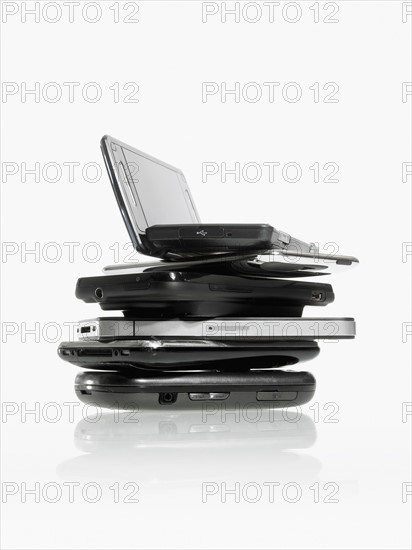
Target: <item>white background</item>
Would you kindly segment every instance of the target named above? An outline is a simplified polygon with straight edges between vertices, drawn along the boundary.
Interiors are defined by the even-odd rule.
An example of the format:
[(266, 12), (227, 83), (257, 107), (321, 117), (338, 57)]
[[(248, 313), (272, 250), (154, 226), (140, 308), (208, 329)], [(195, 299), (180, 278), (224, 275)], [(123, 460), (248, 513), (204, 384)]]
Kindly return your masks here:
[[(319, 2), (320, 22), (314, 23), (314, 2), (275, 6), (274, 21), (270, 23), (268, 8), (261, 4), (262, 18), (251, 24), (254, 6), (237, 23), (233, 15), (222, 22), (222, 5), (212, 3), (219, 11), (202, 22), (202, 2), (138, 2), (137, 23), (123, 22), (135, 3), (118, 3), (120, 21), (115, 24), (112, 0), (100, 3), (101, 19), (89, 24), (78, 6), (72, 24), (62, 3), (62, 18), (54, 24), (55, 2), (37, 23), (33, 16), (22, 17), (23, 4), (32, 9), (34, 2), (10, 2), (12, 14), (2, 25), (2, 77), (17, 93), (3, 96), (2, 111), (2, 240), (13, 254), (3, 254), (2, 350), (3, 414), (3, 482), (16, 489), (3, 506), (3, 544), (6, 549), (149, 548), (410, 548), (408, 521), (412, 496), (402, 499), (402, 484), (412, 482), (409, 464), (411, 416), (401, 417), (410, 400), (410, 337), (401, 338), (411, 320), (409, 280), (411, 257), (402, 257), (403, 243), (410, 242), (410, 176), (402, 178), (402, 163), (410, 163), (410, 95), (402, 99), (402, 83), (410, 81), (411, 16), (402, 22), (403, 2), (341, 1), (333, 24), (322, 21), (335, 7)], [(106, 132), (183, 170), (204, 222), (267, 222), (305, 240), (336, 244), (338, 252), (358, 256), (361, 266), (330, 278), (337, 299), (320, 315), (356, 317), (358, 334), (355, 341), (321, 344), (321, 355), (307, 367), (318, 379), (318, 392), (298, 423), (217, 419), (182, 413), (171, 418), (161, 412), (139, 418), (139, 424), (82, 421), (81, 406), (70, 419), (66, 403), (77, 403), (72, 384), (78, 369), (57, 358), (57, 343), (70, 337), (65, 322), (98, 316), (99, 308), (74, 299), (76, 278), (99, 273), (103, 266), (114, 262), (114, 242), (120, 246), (120, 262), (125, 260), (128, 239), (100, 157), (99, 140)], [(303, 168), (300, 182), (285, 182), (280, 170), (272, 183), (264, 172), (259, 182), (211, 177), (202, 182), (202, 166), (204, 162), (233, 163), (296, 162)], [(30, 496), (22, 503), (22, 490), (51, 482), (64, 489), (63, 482), (100, 483), (102, 500), (92, 504), (77, 491), (71, 504), (65, 491), (56, 504)], [(263, 94), (259, 102), (222, 100), (219, 93), (202, 101), (202, 82), (260, 84)], [(31, 88), (57, 82), (64, 93), (56, 103), (21, 93), (25, 82)], [(314, 182), (312, 164), (334, 162), (339, 166), (336, 183)], [(138, 503), (124, 503), (125, 489), (116, 504), (110, 485), (129, 481), (139, 485)], [(56, 183), (48, 181), (54, 173), (22, 176), (22, 162), (31, 168), (57, 162), (63, 173)], [(293, 103), (281, 97), (284, 84), (296, 81), (302, 89), (302, 99)], [(83, 98), (81, 88), (91, 81), (101, 86), (102, 100), (93, 103)], [(80, 169), (89, 162), (99, 163), (103, 173), (97, 182), (87, 181)], [(285, 483), (298, 483), (303, 496), (295, 504), (282, 494)], [(264, 488), (257, 503), (241, 492), (247, 482)], [(137, 103), (125, 103), (124, 84), (138, 83)], [(338, 83), (337, 103), (325, 103), (324, 84)], [(338, 484), (337, 503), (324, 502), (327, 482)], [(202, 483), (213, 482), (220, 491), (202, 503)], [(240, 487), (239, 503), (232, 494), (223, 504), (221, 486)], [(262, 82), (279, 82), (272, 103)], [(80, 82), (70, 103), (64, 82)], [(279, 483), (272, 503), (265, 488), (267, 482)], [(72, 183), (63, 163), (78, 162)], [(320, 83), (320, 101), (316, 102), (310, 85)], [(118, 103), (109, 88), (117, 82), (121, 89)], [(86, 245), (96, 242), (102, 256), (91, 262), (95, 249)], [(321, 502), (315, 503), (313, 485), (319, 483)], [(70, 262), (67, 244), (79, 243)], [(163, 436), (165, 421), (173, 434)], [(38, 416), (23, 411), (38, 407)], [(62, 417), (52, 423), (56, 409)], [(95, 18), (93, 5), (86, 17)], [(320, 314), (307, 307), (306, 315)], [(36, 254), (23, 253), (38, 246)], [(205, 428), (205, 438), (195, 433)]]

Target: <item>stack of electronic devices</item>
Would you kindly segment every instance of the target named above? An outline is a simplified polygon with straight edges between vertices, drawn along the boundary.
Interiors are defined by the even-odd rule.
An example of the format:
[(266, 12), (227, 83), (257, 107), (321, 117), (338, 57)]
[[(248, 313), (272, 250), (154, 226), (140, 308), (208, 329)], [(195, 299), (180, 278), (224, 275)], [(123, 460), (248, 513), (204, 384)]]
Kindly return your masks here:
[(157, 407), (196, 408), (206, 403), (224, 404), (230, 407), (251, 403), (266, 407), (284, 407), (303, 404), (313, 397), (316, 385), (315, 378), (308, 372), (281, 369), (316, 357), (319, 353), (318, 340), (349, 339), (355, 336), (354, 318), (302, 317), (304, 306), (323, 307), (335, 300), (332, 285), (312, 280), (359, 263), (355, 257), (320, 254), (314, 243), (305, 243), (266, 224), (202, 224), (183, 173), (175, 168), (106, 135), (101, 142), (102, 152), (117, 201), (130, 237), (137, 252), (153, 258), (150, 262), (107, 266), (101, 276), (80, 278), (77, 283), (76, 297), (87, 303), (97, 303), (109, 316), (79, 322), (78, 341), (62, 343), (59, 347), (60, 358), (87, 369), (75, 379), (75, 391), (82, 401), (108, 407), (152, 409)]

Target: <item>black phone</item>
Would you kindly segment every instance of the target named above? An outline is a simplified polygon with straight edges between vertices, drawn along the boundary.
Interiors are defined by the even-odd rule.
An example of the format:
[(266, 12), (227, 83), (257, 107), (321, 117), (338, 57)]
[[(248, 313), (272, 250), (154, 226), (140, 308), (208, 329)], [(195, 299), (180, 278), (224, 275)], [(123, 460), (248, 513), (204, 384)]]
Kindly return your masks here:
[(105, 408), (126, 410), (175, 409), (199, 409), (205, 406), (215, 405), (227, 408), (246, 407), (253, 404), (263, 408), (280, 408), (301, 405), (308, 402), (313, 397), (316, 387), (316, 380), (311, 373), (278, 370), (271, 371), (232, 372), (226, 373), (200, 372), (153, 373), (153, 372), (134, 371), (129, 373), (85, 371), (77, 375), (75, 381), (75, 391), (79, 399), (84, 403), (97, 405)]
[(137, 251), (147, 255), (168, 258), (252, 250), (257, 252), (277, 248), (310, 253), (316, 250), (316, 245), (298, 240), (283, 231), (278, 231), (268, 224), (202, 224), (187, 182), (182, 171), (107, 135), (101, 139), (101, 149), (115, 196), (130, 237)]
[(183, 272), (171, 270), (147, 272), (138, 274), (123, 274), (81, 278), (77, 281), (76, 297), (88, 303), (98, 303), (102, 310), (121, 310), (137, 318), (158, 318), (191, 317), (202, 318), (227, 317), (301, 317), (305, 305), (324, 306), (334, 301), (334, 294), (331, 284), (275, 279), (250, 279), (231, 275), (217, 275), (202, 273)]
[(278, 340), (271, 342), (256, 342), (232, 341), (228, 342), (205, 340), (201, 338), (182, 339), (154, 338), (145, 339), (117, 340), (109, 342), (87, 341), (63, 342), (58, 349), (59, 356), (64, 360), (81, 367), (102, 370), (127, 370), (134, 367), (158, 370), (212, 370), (218, 372), (266, 368), (281, 367), (312, 359), (319, 354), (319, 347), (314, 340)]

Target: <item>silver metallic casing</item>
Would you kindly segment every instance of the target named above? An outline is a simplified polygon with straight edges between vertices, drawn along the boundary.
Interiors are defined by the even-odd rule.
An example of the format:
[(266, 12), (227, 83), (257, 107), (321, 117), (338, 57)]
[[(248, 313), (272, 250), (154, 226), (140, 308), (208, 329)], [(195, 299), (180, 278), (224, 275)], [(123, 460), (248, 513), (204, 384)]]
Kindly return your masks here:
[(93, 340), (142, 339), (155, 337), (168, 338), (198, 338), (210, 340), (262, 340), (308, 338), (313, 339), (347, 339), (354, 338), (356, 333), (356, 327), (354, 318), (226, 318), (206, 320), (137, 320), (111, 317), (79, 321), (78, 334), (80, 340)]

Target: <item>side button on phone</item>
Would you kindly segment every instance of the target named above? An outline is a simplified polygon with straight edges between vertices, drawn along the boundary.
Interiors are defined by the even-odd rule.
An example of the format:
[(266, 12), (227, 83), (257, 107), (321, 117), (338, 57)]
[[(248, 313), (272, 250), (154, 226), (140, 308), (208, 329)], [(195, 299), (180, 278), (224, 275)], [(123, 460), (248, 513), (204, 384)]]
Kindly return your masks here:
[(297, 392), (279, 391), (261, 391), (256, 393), (256, 397), (258, 401), (290, 401), (296, 399), (297, 396)]
[(224, 400), (228, 398), (230, 394), (229, 392), (220, 392), (202, 393), (196, 392), (198, 393), (189, 393), (189, 399), (195, 401), (199, 401), (220, 400)]

